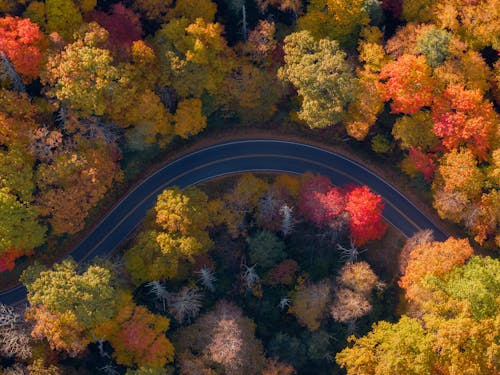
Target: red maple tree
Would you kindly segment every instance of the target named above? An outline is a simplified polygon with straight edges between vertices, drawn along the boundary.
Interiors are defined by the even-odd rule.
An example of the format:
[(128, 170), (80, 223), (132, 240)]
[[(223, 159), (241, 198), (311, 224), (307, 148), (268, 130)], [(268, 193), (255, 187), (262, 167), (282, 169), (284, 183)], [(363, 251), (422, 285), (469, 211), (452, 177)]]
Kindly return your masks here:
[(46, 45), (45, 39), (37, 24), (33, 23), (28, 19), (8, 16), (0, 19), (0, 49), (8, 58), (16, 70), (22, 77), (24, 83), (28, 83), (37, 78), (42, 64), (43, 56), (43, 51)]
[(355, 245), (360, 246), (368, 241), (381, 238), (384, 234), (387, 228), (387, 224), (383, 221), (382, 212), (384, 205), (382, 197), (374, 193), (366, 186), (352, 188), (347, 194), (346, 210), (350, 215), (349, 226), (351, 233), (351, 237)]
[(398, 113), (413, 114), (419, 111), (422, 107), (429, 106), (432, 104), (436, 83), (432, 76), (432, 70), (427, 64), (424, 56), (418, 56), (404, 54), (395, 61), (388, 63), (383, 67), (379, 77), (382, 82), (381, 87), (381, 92), (383, 99), (387, 101), (392, 100), (391, 105), (391, 109), (393, 113)]
[(492, 103), (484, 99), (480, 90), (466, 90), (463, 85), (449, 85), (440, 96), (435, 99), (432, 109), (432, 115), (434, 123), (433, 131), (438, 137), (442, 138), (443, 145), (448, 149), (454, 149), (461, 145), (466, 144), (481, 160), (486, 160), (490, 146), (490, 139), (499, 121), (498, 115), (494, 111)]

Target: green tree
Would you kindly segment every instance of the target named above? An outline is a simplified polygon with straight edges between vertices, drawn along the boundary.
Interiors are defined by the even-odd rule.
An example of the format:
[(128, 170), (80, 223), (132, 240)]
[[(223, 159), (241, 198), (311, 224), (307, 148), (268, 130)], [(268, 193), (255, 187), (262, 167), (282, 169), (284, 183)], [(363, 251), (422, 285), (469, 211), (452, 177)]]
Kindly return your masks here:
[(417, 51), (425, 56), (428, 64), (430, 67), (435, 68), (443, 63), (446, 58), (449, 54), (448, 46), (450, 42), (450, 33), (435, 27), (421, 33), (418, 38), (416, 47)]
[(425, 151), (434, 146), (440, 141), (438, 139), (432, 131), (434, 125), (429, 111), (420, 111), (410, 116), (403, 116), (398, 118), (393, 126), (392, 133), (395, 139), (399, 140), (402, 148), (409, 149), (412, 147), (416, 148), (420, 148)]
[(326, 39), (315, 41), (312, 35), (307, 30), (288, 35), (285, 39), (285, 65), (279, 69), (278, 76), (281, 80), (291, 82), (298, 92), (302, 99), (302, 108), (298, 115), (303, 120), (312, 128), (323, 128), (338, 123), (341, 119), (348, 103), (354, 101), (357, 83), (349, 66), (346, 61), (346, 54), (339, 49), (337, 42)]
[(489, 257), (473, 256), (464, 266), (455, 268), (447, 275), (447, 279), (443, 288), (451, 297), (455, 299), (468, 301), (470, 304), (470, 310), (474, 317), (478, 320), (498, 315), (499, 311), (498, 299), (500, 296), (500, 260)]
[(36, 208), (20, 201), (8, 189), (4, 187), (0, 189), (0, 226), (1, 230), (0, 243), (0, 255), (15, 249), (21, 249), (30, 250), (40, 245), (44, 242), (46, 227), (41, 225), (38, 221), (38, 212)]
[(28, 289), (28, 300), (31, 306), (42, 306), (52, 313), (57, 314), (71, 313), (76, 317), (76, 321), (87, 329), (112, 317), (115, 312), (116, 291), (112, 284), (112, 276), (109, 270), (97, 265), (89, 266), (87, 270), (80, 274), (77, 270), (77, 264), (71, 260), (65, 260), (61, 263), (54, 265), (52, 269), (42, 270), (36, 279), (31, 280), (30, 273), (25, 271), (20, 279)]
[(248, 238), (247, 240), (249, 248), (249, 254), (251, 262), (262, 268), (270, 268), (280, 261), (284, 260), (286, 257), (284, 242), (273, 233), (267, 230), (263, 230)]

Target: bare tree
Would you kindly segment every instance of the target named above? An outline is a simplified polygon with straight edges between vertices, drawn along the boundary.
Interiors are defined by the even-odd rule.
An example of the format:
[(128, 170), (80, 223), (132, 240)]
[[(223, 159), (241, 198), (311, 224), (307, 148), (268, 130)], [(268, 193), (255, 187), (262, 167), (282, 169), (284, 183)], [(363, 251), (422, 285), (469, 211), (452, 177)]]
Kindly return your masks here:
[(32, 353), (31, 350), (29, 330), (21, 315), (15, 311), (12, 307), (0, 304), (0, 354), (1, 354), (7, 357), (14, 357), (22, 359), (30, 358)]
[(357, 248), (351, 240), (349, 249), (347, 248), (341, 245), (342, 244), (337, 244), (337, 249), (341, 252), (341, 256), (343, 260), (347, 263), (352, 263), (356, 262), (360, 254), (361, 254), (367, 251), (366, 249), (360, 250)]
[(177, 293), (171, 293), (168, 299), (169, 312), (173, 315), (178, 322), (182, 323), (186, 321), (191, 323), (191, 319), (197, 316), (202, 306), (202, 294), (197, 287), (192, 288), (188, 287), (184, 287)]
[(289, 297), (286, 296), (281, 298), (279, 303), (278, 306), (281, 309), (279, 310), (283, 310), (289, 307), (291, 301)]
[(202, 267), (197, 273), (199, 276), (199, 281), (203, 287), (212, 292), (216, 291), (215, 290), (215, 286), (214, 286), (216, 279), (214, 273), (210, 268), (206, 267)]
[(279, 211), (280, 215), (282, 216), (281, 231), (286, 238), (293, 230), (295, 225), (295, 221), (293, 215), (293, 208), (289, 206), (285, 203), (281, 207)]
[(166, 306), (167, 302), (170, 297), (170, 294), (162, 284), (158, 281), (151, 281), (145, 285), (149, 290), (149, 294), (153, 294), (157, 301), (161, 302), (163, 307), (163, 311), (166, 311)]
[(25, 87), (22, 80), (20, 76), (16, 71), (14, 67), (9, 59), (4, 52), (0, 51), (0, 79), (7, 79), (11, 82), (13, 90), (19, 93), (25, 93), (26, 91)]
[(242, 277), (248, 290), (251, 290), (255, 284), (259, 282), (260, 279), (258, 275), (255, 270), (255, 265), (248, 267), (248, 266), (244, 264), (243, 267)]

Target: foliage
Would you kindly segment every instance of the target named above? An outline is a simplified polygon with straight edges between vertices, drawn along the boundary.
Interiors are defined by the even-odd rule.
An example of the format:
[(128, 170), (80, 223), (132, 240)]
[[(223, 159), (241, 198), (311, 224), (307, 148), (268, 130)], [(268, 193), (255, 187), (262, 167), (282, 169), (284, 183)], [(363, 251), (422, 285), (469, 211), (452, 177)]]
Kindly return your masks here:
[(353, 189), (347, 193), (346, 205), (345, 210), (350, 214), (349, 225), (352, 239), (357, 246), (362, 245), (368, 241), (381, 238), (384, 234), (387, 228), (387, 224), (383, 221), (382, 212), (384, 205), (382, 198), (378, 195), (374, 193), (366, 186), (362, 186)]
[[(15, 195), (11, 194), (8, 188), (0, 188), (0, 212), (2, 213), (0, 217), (0, 226), (2, 229), (2, 235), (0, 238), (0, 253), (2, 257), (9, 253), (16, 253), (20, 256), (43, 243), (46, 230), (47, 229), (38, 222), (38, 213), (36, 208), (26, 203), (19, 201)], [(3, 269), (12, 269), (12, 264), (2, 265)]]
[(16, 70), (23, 78), (24, 83), (28, 83), (37, 78), (42, 65), (43, 56), (45, 44), (44, 36), (37, 25), (33, 23), (28, 19), (8, 16), (0, 19), (0, 50), (6, 55), (13, 65)]
[(415, 375), (433, 372), (433, 363), (435, 355), (432, 350), (432, 341), (427, 337), (421, 324), (418, 320), (404, 316), (395, 324), (381, 321), (373, 325), (372, 330), (368, 335), (358, 338), (351, 336), (348, 341), (353, 345), (346, 348), (336, 355), (336, 359), (340, 366), (347, 369), (347, 374), (369, 373), (378, 375), (402, 373)]
[(311, 32), (315, 39), (327, 38), (331, 40), (337, 40), (343, 47), (352, 47), (362, 26), (368, 24), (370, 20), (368, 12), (367, 1), (363, 0), (356, 0), (347, 2), (344, 0), (313, 0), (308, 3), (307, 9), (307, 13), (298, 20), (299, 29)]
[(112, 92), (113, 85), (119, 78), (118, 72), (112, 64), (113, 60), (110, 51), (99, 47), (108, 39), (108, 32), (96, 24), (92, 22), (85, 33), (73, 43), (66, 46), (64, 50), (49, 58), (46, 69), (42, 77), (42, 81), (50, 86), (49, 95), (53, 96), (83, 116), (96, 115), (101, 115), (105, 113), (108, 97)]
[(434, 131), (437, 136), (441, 138), (444, 146), (448, 149), (453, 149), (465, 144), (481, 159), (485, 160), (490, 144), (490, 139), (499, 123), (500, 119), (493, 109), (491, 102), (484, 100), (480, 90), (467, 90), (461, 85), (450, 85), (444, 90), (443, 94), (436, 98), (432, 110), (432, 115), (434, 122)]
[(391, 100), (391, 108), (393, 113), (413, 114), (419, 111), (423, 107), (431, 106), (434, 95), (434, 91), (436, 84), (432, 76), (432, 70), (426, 63), (425, 57), (421, 56), (416, 57), (412, 55), (404, 54), (395, 61), (384, 65), (379, 77), (382, 81), (382, 97), (387, 101)]
[[(77, 264), (71, 260), (66, 260), (59, 264), (55, 264), (52, 269), (41, 271), (38, 277), (34, 280), (28, 280), (25, 275), (21, 278), (28, 290), (28, 300), (33, 307), (43, 306), (49, 314), (74, 314), (66, 316), (87, 329), (112, 317), (115, 311), (115, 303), (116, 299), (115, 290), (112, 284), (112, 276), (109, 270), (97, 265), (90, 265), (86, 271), (80, 274), (77, 271)], [(36, 312), (32, 317), (37, 318)]]
[(338, 123), (341, 119), (342, 114), (349, 102), (353, 101), (357, 83), (346, 61), (346, 55), (338, 46), (337, 42), (326, 39), (315, 41), (310, 32), (302, 31), (288, 35), (285, 39), (285, 65), (279, 69), (278, 76), (281, 80), (291, 82), (296, 89), (302, 100), (302, 108), (298, 118), (303, 120), (312, 128), (323, 128)]
[(167, 363), (173, 361), (174, 349), (170, 341), (166, 338), (165, 333), (169, 326), (169, 320), (162, 316), (152, 314), (145, 307), (136, 305), (132, 300), (131, 296), (124, 294), (121, 298), (118, 309), (118, 314), (111, 319), (103, 322), (95, 330), (109, 341), (115, 350), (114, 355), (117, 363), (129, 366), (141, 366), (162, 367)]
[(265, 269), (270, 268), (280, 261), (284, 260), (286, 256), (285, 250), (285, 244), (276, 235), (269, 231), (263, 230), (252, 236), (248, 237), (249, 254), (252, 264), (254, 264)]
[(220, 300), (213, 310), (200, 316), (195, 323), (178, 331), (174, 336), (174, 342), (180, 361), (182, 373), (186, 373), (188, 364), (192, 366), (193, 356), (198, 354), (199, 364), (199, 371), (207, 372), (213, 362), (219, 365), (226, 374), (260, 374), (265, 362), (262, 350), (262, 345), (254, 336), (255, 325), (252, 320), (242, 315), (241, 309), (232, 303)]
[(323, 280), (318, 283), (304, 286), (303, 288), (297, 291), (293, 297), (293, 303), (289, 310), (289, 312), (295, 315), (301, 325), (306, 326), (309, 330), (314, 331), (320, 327), (321, 321), (326, 311), (327, 305), (331, 300), (331, 285), (329, 281)]

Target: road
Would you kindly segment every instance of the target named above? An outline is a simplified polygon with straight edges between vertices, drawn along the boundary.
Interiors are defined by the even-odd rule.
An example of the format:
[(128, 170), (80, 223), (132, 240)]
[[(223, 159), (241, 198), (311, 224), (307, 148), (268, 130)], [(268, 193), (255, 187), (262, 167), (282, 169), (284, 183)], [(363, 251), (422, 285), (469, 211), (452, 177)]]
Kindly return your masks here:
[[(69, 255), (79, 263), (89, 260), (96, 256), (106, 257), (138, 226), (148, 211), (154, 206), (157, 195), (169, 186), (175, 185), (185, 187), (216, 177), (235, 173), (272, 171), (276, 172), (301, 173), (311, 171), (330, 177), (334, 185), (357, 184), (368, 185), (373, 191), (381, 195), (385, 201), (384, 218), (408, 237), (422, 229), (433, 229), (436, 240), (445, 240), (447, 235), (402, 194), (396, 189), (365, 167), (338, 154), (313, 146), (293, 142), (273, 140), (254, 139), (249, 140), (225, 142), (193, 152), (163, 166), (126, 195)], [(22, 285), (0, 293), (0, 302), (9, 305), (16, 305), (24, 303), (26, 299), (26, 290)]]

